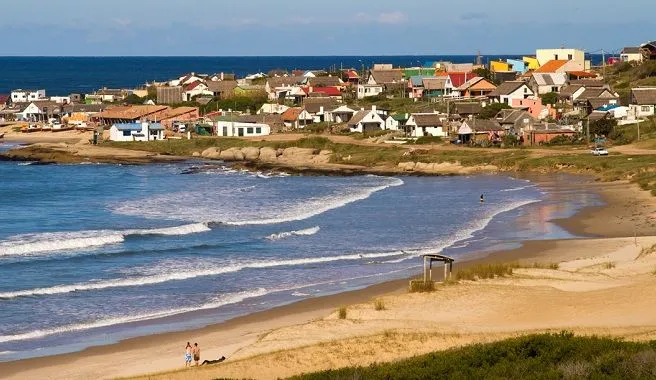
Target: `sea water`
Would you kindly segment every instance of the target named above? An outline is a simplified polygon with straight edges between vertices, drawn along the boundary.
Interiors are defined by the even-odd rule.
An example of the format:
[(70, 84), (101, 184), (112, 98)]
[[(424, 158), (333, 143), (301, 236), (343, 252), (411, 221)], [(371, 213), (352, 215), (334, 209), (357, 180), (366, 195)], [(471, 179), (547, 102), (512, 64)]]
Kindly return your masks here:
[[(557, 197), (558, 187), (546, 189), (528, 181), (505, 176), (437, 177), (308, 177), (239, 171), (228, 167), (206, 168), (199, 162), (137, 166), (106, 165), (40, 165), (0, 161), (0, 361), (74, 351), (139, 335), (199, 327), (299, 300), (356, 289), (382, 282), (420, 274), (421, 253), (442, 252), (459, 260), (500, 249), (516, 247), (522, 240), (572, 237), (549, 220), (568, 216), (583, 207), (599, 203), (595, 196), (576, 190)], [(576, 182), (574, 177), (554, 177), (553, 181)]]

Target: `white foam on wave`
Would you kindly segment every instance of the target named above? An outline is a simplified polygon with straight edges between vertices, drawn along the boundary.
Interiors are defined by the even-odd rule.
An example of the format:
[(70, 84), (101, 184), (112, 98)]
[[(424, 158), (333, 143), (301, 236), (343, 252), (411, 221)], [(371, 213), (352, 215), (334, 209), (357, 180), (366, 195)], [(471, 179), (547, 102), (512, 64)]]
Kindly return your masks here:
[(315, 234), (319, 232), (321, 227), (316, 226), (311, 228), (299, 230), (284, 232), (269, 235), (266, 239), (274, 241), (284, 239), (289, 237), (298, 236), (310, 236)]
[(235, 293), (222, 296), (202, 305), (168, 310), (138, 315), (132, 316), (110, 318), (86, 323), (81, 323), (49, 329), (37, 330), (25, 333), (10, 335), (0, 335), (0, 343), (19, 341), (41, 338), (53, 335), (70, 332), (80, 331), (142, 321), (155, 319), (199, 310), (214, 309), (227, 305), (240, 303), (248, 299), (264, 296), (270, 292), (263, 288), (254, 290)]
[(68, 250), (76, 250), (88, 248), (94, 248), (123, 242), (127, 236), (136, 235), (162, 235), (171, 236), (192, 234), (210, 231), (209, 227), (203, 223), (195, 223), (180, 226), (154, 229), (138, 229), (118, 231), (114, 230), (97, 230), (70, 232), (60, 232), (18, 235), (0, 242), (0, 256), (28, 255)]
[(439, 240), (429, 248), (417, 250), (409, 251), (409, 257), (404, 257), (393, 260), (385, 261), (385, 263), (399, 263), (414, 257), (431, 253), (438, 253), (455, 245), (455, 244), (472, 238), (476, 232), (480, 231), (486, 228), (493, 219), (498, 215), (534, 203), (540, 202), (540, 200), (518, 200), (520, 201), (509, 202), (499, 206), (490, 209), (479, 218), (470, 223), (464, 228), (457, 232), (452, 234), (447, 238)]
[(308, 200), (303, 202), (286, 213), (282, 211), (282, 215), (278, 217), (236, 221), (219, 221), (224, 224), (237, 226), (277, 224), (308, 219), (334, 209), (340, 208), (352, 203), (366, 199), (375, 193), (389, 188), (403, 185), (404, 183), (401, 179), (395, 178), (389, 178), (389, 182), (383, 185), (367, 188), (358, 188), (352, 189), (350, 194), (345, 195), (321, 197)]
[(384, 252), (382, 253), (354, 254), (347, 255), (281, 260), (261, 261), (229, 265), (214, 268), (180, 271), (156, 275), (82, 283), (20, 290), (0, 293), (0, 299), (11, 299), (22, 297), (54, 295), (82, 291), (102, 290), (111, 288), (132, 287), (152, 285), (173, 281), (185, 280), (202, 277), (207, 277), (236, 272), (246, 269), (261, 269), (286, 266), (298, 266), (340, 261), (348, 261), (398, 256), (405, 254), (401, 252)]
[(520, 191), (528, 188), (532, 188), (538, 186), (535, 184), (531, 185), (529, 185), (518, 187), (506, 189), (500, 190), (500, 192), (511, 192)]

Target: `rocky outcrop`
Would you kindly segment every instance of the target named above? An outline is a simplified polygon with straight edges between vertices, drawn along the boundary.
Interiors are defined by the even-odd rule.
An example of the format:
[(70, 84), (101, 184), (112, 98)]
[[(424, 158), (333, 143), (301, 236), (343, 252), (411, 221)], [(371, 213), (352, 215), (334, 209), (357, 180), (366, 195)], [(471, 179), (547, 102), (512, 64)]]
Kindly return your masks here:
[(398, 169), (407, 172), (440, 175), (462, 175), (487, 172), (487, 173), (500, 171), (498, 167), (493, 165), (482, 165), (467, 167), (464, 166), (458, 161), (451, 163), (452, 162), (433, 163), (413, 162), (402, 162), (397, 165)]
[(241, 149), (242, 154), (243, 152), (244, 158), (245, 160), (252, 161), (259, 159), (260, 153), (260, 148), (254, 147), (246, 147)]
[(277, 159), (279, 155), (278, 154), (277, 150), (269, 147), (264, 147), (259, 149), (259, 160), (265, 162), (276, 162)]
[(219, 148), (215, 147), (211, 147), (206, 149), (200, 154), (202, 158), (216, 159), (220, 158), (220, 154), (221, 152)]

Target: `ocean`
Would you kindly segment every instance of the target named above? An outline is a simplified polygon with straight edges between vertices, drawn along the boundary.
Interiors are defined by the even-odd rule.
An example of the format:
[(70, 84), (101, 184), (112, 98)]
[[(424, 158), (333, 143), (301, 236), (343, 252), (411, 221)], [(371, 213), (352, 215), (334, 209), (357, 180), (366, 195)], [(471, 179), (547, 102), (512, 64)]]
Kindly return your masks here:
[[(540, 186), (524, 179), (489, 175), (462, 177), (309, 177), (239, 171), (228, 166), (189, 171), (193, 167), (203, 167), (202, 161), (138, 166), (104, 165), (41, 165), (0, 161), (0, 361), (78, 351), (86, 347), (111, 343), (129, 337), (198, 327), (305, 299), (357, 289), (390, 280), (421, 274), (421, 253), (442, 252), (459, 260), (493, 251), (517, 247), (522, 240), (573, 237), (549, 220), (570, 216), (583, 207), (599, 204), (598, 198), (582, 191)], [(553, 182), (577, 183), (577, 177), (553, 176)], [(485, 203), (478, 202), (481, 194), (485, 194)]]
[[(369, 68), (375, 63), (390, 63), (397, 67), (408, 67), (421, 65), (430, 61), (449, 61), (455, 63), (474, 63), (476, 56), (456, 55), (434, 55), (430, 56), (337, 56), (261, 57), (64, 57), (0, 57), (0, 72), (2, 76), (0, 83), (0, 94), (8, 94), (14, 89), (46, 89), (47, 95), (67, 95), (71, 93), (89, 93), (101, 88), (132, 88), (141, 86), (147, 82), (169, 80), (191, 72), (211, 74), (219, 72), (234, 73), (241, 77), (254, 73), (265, 72), (274, 69), (304, 69), (355, 68), (360, 70), (362, 66)], [(493, 59), (522, 58), (516, 55), (483, 56), (483, 63)], [(601, 62), (601, 55), (590, 55), (593, 65)]]

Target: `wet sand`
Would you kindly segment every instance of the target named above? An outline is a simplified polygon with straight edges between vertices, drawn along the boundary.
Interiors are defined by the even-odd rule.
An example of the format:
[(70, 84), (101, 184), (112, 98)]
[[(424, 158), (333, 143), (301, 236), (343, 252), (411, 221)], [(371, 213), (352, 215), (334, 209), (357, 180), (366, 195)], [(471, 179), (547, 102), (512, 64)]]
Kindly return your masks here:
[[(0, 364), (0, 377), (65, 379), (108, 378), (177, 369), (181, 367), (184, 344), (188, 341), (200, 343), (204, 360), (225, 355), (229, 360), (224, 364), (210, 368), (164, 374), (161, 378), (213, 378), (225, 376), (235, 377), (276, 378), (301, 372), (356, 364), (365, 365), (373, 360), (382, 361), (458, 345), (497, 339), (527, 332), (569, 328), (581, 332), (616, 331), (635, 336), (640, 330), (650, 337), (651, 314), (639, 311), (656, 303), (649, 296), (631, 305), (617, 305), (628, 312), (621, 316), (613, 314), (616, 307), (607, 303), (625, 301), (617, 297), (652, 285), (646, 271), (651, 262), (641, 263), (640, 271), (630, 265), (635, 250), (656, 240), (650, 237), (640, 238), (638, 247), (634, 245), (633, 230), (641, 231), (640, 236), (656, 236), (653, 218), (656, 213), (656, 200), (628, 183), (601, 184), (592, 182), (587, 189), (598, 193), (608, 205), (586, 209), (572, 217), (556, 223), (577, 235), (603, 237), (595, 239), (526, 242), (519, 248), (456, 264), (460, 268), (484, 262), (560, 262), (574, 267), (576, 272), (524, 274), (525, 278), (456, 285), (452, 290), (426, 295), (407, 294), (407, 280), (387, 282), (361, 290), (306, 300), (199, 329), (128, 339), (115, 344), (87, 349), (81, 352)], [(614, 254), (622, 259), (622, 268), (618, 263), (618, 281), (606, 282), (607, 273), (597, 276), (605, 257)], [(382, 296), (389, 309), (382, 314), (371, 311), (371, 299)], [(351, 305), (347, 320), (337, 320), (334, 310), (343, 305)], [(563, 307), (559, 313), (546, 312), (542, 316), (538, 310), (547, 310), (549, 302)], [(612, 313), (605, 319), (594, 319), (589, 316), (594, 310)], [(381, 347), (377, 356), (368, 355), (362, 346)], [(591, 261), (592, 272), (588, 273), (588, 266), (575, 262), (584, 258)], [(632, 273), (643, 282), (633, 283), (623, 276)], [(348, 347), (362, 353), (339, 357)], [(586, 306), (575, 313), (570, 308), (584, 301)], [(379, 336), (386, 331), (394, 331), (392, 340)], [(586, 279), (566, 279), (578, 275), (581, 267)], [(430, 340), (430, 344), (419, 344), (413, 339)], [(567, 283), (576, 290), (558, 289)], [(425, 322), (419, 325), (411, 321), (416, 318)], [(325, 342), (337, 345), (331, 351)], [(389, 347), (405, 348), (402, 353)], [(512, 283), (525, 280), (529, 285)], [(625, 239), (611, 239), (619, 235)], [(584, 291), (601, 293), (592, 295)]]

